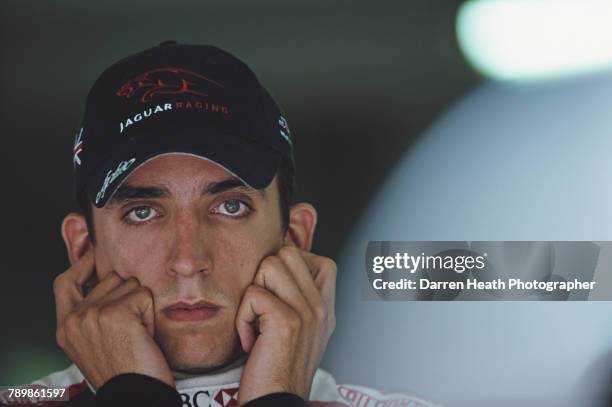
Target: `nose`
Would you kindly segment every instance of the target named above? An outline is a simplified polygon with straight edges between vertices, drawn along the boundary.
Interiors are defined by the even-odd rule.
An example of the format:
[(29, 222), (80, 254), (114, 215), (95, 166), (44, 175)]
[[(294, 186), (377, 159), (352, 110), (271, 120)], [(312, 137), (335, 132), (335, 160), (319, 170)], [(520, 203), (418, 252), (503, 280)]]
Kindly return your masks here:
[(168, 263), (168, 269), (171, 274), (187, 277), (200, 273), (208, 273), (210, 269), (210, 262), (206, 253), (204, 237), (201, 231), (200, 223), (192, 218), (184, 217), (176, 219), (173, 230), (173, 234)]

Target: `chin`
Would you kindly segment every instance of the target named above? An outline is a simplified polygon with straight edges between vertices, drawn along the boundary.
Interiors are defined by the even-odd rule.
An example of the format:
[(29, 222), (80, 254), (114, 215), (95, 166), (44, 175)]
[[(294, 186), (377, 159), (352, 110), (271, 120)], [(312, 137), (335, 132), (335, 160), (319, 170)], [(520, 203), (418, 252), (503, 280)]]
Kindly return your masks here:
[(169, 364), (170, 370), (196, 373), (214, 370), (234, 361), (241, 353), (241, 347), (237, 333), (235, 329), (213, 330), (209, 327), (194, 327), (187, 329), (156, 332), (155, 339)]

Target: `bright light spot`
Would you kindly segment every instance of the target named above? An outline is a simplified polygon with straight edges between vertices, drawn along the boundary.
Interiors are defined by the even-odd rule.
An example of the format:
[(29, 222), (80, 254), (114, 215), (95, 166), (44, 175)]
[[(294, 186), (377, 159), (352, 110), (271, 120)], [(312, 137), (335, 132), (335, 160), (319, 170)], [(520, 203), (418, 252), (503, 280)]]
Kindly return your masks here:
[(602, 70), (612, 67), (612, 0), (471, 0), (460, 7), (457, 18), (457, 35), (460, 46), (465, 56), (474, 67), (485, 75), (496, 79), (513, 80), (552, 78)]

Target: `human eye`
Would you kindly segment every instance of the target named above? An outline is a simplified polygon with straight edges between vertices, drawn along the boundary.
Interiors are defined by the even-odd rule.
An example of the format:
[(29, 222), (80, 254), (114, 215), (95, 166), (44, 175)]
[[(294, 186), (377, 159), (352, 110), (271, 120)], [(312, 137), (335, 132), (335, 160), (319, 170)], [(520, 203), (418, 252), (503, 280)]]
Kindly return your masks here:
[(230, 199), (222, 202), (214, 208), (213, 208), (212, 212), (222, 214), (220, 215), (236, 218), (247, 216), (250, 212), (251, 208), (248, 204), (241, 200), (237, 199)]
[(125, 214), (123, 218), (126, 223), (131, 224), (142, 224), (147, 222), (153, 219), (157, 216), (157, 212), (153, 207), (143, 205), (131, 209)]

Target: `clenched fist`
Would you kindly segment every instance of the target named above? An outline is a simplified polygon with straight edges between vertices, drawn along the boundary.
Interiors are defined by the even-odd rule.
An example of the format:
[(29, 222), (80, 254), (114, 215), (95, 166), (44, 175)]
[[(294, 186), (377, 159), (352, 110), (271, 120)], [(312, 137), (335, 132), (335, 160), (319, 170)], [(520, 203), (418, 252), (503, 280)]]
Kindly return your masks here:
[(336, 265), (333, 260), (298, 248), (289, 242), (275, 255), (264, 258), (260, 265), (252, 285), (247, 288), (237, 314), (236, 324), (243, 349), (250, 353), (240, 382), (239, 405), (265, 395), (277, 392), (293, 393), (307, 400), (315, 373), (335, 326), (335, 303)]
[(116, 273), (111, 273), (101, 280), (86, 297), (83, 293), (82, 286), (95, 272), (93, 251), (90, 250), (66, 271), (58, 276), (54, 282), (54, 291), (56, 302), (57, 328), (56, 335), (58, 344), (76, 365), (96, 390), (111, 378), (122, 373), (139, 373), (154, 377), (172, 386), (174, 382), (167, 363), (154, 339), (154, 305), (150, 290), (142, 285), (134, 278), (125, 280)]

